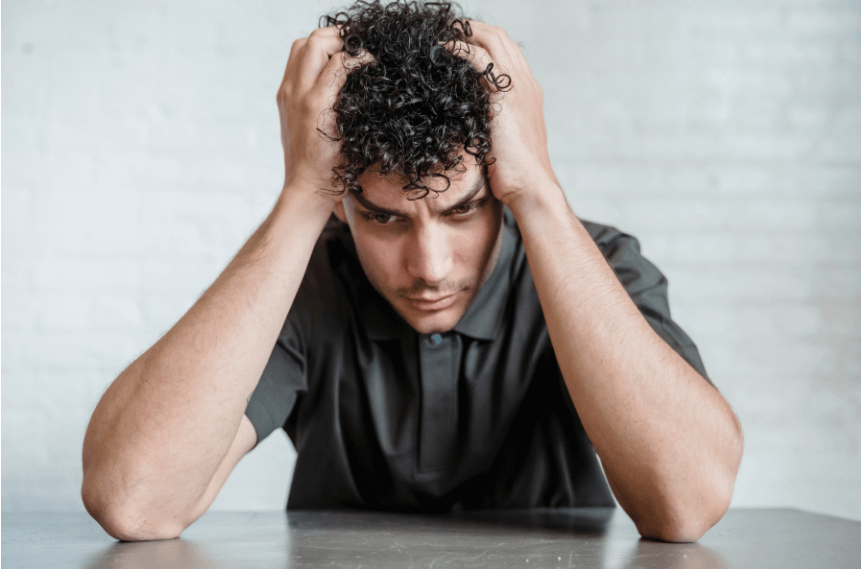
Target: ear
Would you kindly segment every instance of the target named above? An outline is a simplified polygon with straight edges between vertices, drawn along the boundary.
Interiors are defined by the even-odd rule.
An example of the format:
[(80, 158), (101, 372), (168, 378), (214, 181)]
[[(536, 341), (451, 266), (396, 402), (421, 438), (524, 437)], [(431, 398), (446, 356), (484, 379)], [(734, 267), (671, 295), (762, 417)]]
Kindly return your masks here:
[(347, 218), (343, 203), (343, 199), (335, 204), (334, 211), (337, 218), (342, 222), (347, 223)]

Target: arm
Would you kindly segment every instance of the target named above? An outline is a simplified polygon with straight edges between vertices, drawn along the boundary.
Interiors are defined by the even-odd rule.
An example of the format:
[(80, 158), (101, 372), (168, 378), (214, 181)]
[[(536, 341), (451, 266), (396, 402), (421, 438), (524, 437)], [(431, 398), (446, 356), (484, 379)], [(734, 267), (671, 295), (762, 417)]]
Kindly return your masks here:
[(340, 196), (322, 190), (332, 190), (332, 168), (339, 146), (317, 133), (318, 118), (330, 108), (345, 78), (343, 44), (335, 28), (323, 28), (294, 43), (278, 97), (286, 171), (285, 186), (272, 211), (213, 284), (170, 331), (119, 375), (107, 390), (93, 414), (84, 439), (82, 497), (89, 512), (114, 537), (131, 540), (176, 537), (209, 507), (234, 465), (257, 441), (253, 427), (244, 414), (246, 403), (258, 381), (298, 289), (316, 241)]
[(550, 165), (542, 107), (542, 94), (517, 45), (500, 29), (474, 22), (473, 57), (482, 70), (492, 60), (511, 76), (511, 90), (498, 95), (501, 110), (493, 123), (494, 163), (489, 174), (494, 194), (510, 208), (518, 223), (556, 357), (569, 392), (586, 431), (602, 461), (612, 490), (643, 536), (671, 541), (694, 541), (722, 517), (728, 507), (743, 447), (739, 423), (724, 398), (651, 329), (566, 201)]

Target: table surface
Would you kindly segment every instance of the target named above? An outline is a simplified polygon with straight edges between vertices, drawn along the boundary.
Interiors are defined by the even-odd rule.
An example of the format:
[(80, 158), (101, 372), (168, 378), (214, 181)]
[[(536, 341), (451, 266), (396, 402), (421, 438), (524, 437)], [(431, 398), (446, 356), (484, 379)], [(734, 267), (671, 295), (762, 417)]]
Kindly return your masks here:
[(622, 511), (606, 508), (464, 512), (450, 515), (418, 515), (354, 511), (209, 512), (184, 532), (180, 539), (137, 543), (121, 543), (111, 538), (86, 514), (6, 513), (2, 515), (2, 568), (171, 569), (274, 569), (322, 567), (443, 567), (602, 568), (736, 568), (861, 568), (861, 522), (787, 509), (733, 509), (696, 544), (670, 544), (640, 539), (631, 520)]

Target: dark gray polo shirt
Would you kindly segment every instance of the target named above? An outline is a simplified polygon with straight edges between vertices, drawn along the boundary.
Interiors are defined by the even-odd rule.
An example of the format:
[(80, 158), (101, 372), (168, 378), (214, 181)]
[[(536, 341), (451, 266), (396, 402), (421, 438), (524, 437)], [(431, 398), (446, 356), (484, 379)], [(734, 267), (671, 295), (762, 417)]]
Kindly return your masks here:
[[(286, 430), (298, 452), (287, 508), (359, 508), (436, 511), (452, 509), (613, 505), (612, 495), (559, 372), (518, 229), (507, 210), (502, 249), (495, 269), (460, 322), (448, 333), (427, 335), (416, 333), (371, 286), (361, 269), (348, 228), (334, 219), (319, 238), (296, 298), (262, 376), (245, 410), (261, 440), (281, 426)], [(651, 326), (705, 378), (705, 370), (694, 343), (670, 318), (665, 277), (640, 254), (637, 239), (609, 227), (584, 221), (584, 225)]]

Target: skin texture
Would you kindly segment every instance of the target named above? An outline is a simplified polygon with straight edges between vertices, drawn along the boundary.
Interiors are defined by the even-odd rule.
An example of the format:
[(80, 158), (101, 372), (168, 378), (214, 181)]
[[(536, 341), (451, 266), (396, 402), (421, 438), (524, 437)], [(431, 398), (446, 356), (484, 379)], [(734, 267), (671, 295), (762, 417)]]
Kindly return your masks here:
[[(350, 224), (362, 265), (375, 287), (418, 332), (448, 331), (464, 313), (496, 261), (502, 203), (509, 207), (517, 220), (555, 352), (572, 400), (600, 458), (616, 497), (645, 537), (676, 541), (695, 540), (720, 519), (728, 507), (743, 447), (740, 427), (726, 400), (649, 328), (567, 202), (550, 165), (540, 89), (518, 47), (502, 29), (472, 21), (471, 45), (458, 46), (480, 70), (490, 61), (511, 77), (511, 90), (495, 94), (492, 133), (494, 162), (487, 172), (493, 197), (477, 194), (483, 205), (470, 212), (457, 206), (483, 176), (469, 166), (438, 199), (405, 200), (399, 180), (366, 173), (364, 194), (343, 197), (331, 183), (339, 147), (316, 129), (330, 130), (329, 113), (349, 66), (361, 61), (345, 57), (336, 28), (323, 28), (294, 43), (277, 99), (285, 154), (285, 184), (272, 212), (215, 282), (171, 330), (116, 378), (95, 410), (84, 440), (82, 496), (88, 510), (112, 536), (126, 540), (176, 537), (209, 507), (234, 465), (256, 443), (255, 431), (243, 414), (299, 286), (316, 240), (333, 210)], [(397, 210), (392, 219), (378, 209)], [(378, 210), (369, 219), (369, 202)]]

